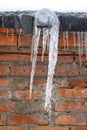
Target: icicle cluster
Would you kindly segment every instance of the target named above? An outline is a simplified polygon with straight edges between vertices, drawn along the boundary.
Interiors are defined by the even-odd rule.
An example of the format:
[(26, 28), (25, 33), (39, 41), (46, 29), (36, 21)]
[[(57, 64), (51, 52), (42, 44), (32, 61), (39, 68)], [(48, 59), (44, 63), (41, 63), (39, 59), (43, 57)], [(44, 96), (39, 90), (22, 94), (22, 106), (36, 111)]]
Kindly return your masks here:
[(30, 95), (32, 96), (33, 79), (34, 78), (36, 62), (37, 58), (38, 48), (40, 36), (41, 31), (41, 27), (38, 28), (37, 26), (42, 24), (43, 28), (43, 32), (42, 30), (43, 36), (43, 45), (42, 58), (42, 62), (43, 60), (44, 52), (46, 48), (47, 43), (47, 39), (49, 39), (49, 56), (48, 73), (46, 87), (46, 91), (45, 106), (45, 110), (49, 112), (51, 109), (51, 103), (52, 87), (54, 71), (56, 64), (57, 60), (58, 48), (58, 43), (59, 27), (59, 22), (57, 17), (55, 13), (47, 9), (42, 9), (42, 10), (37, 12), (35, 16), (34, 31), (32, 43), (32, 47), (31, 51), (32, 50), (31, 54), (32, 68), (30, 80)]
[[(80, 31), (82, 32), (79, 31), (77, 32), (72, 32), (73, 36), (73, 44), (74, 48), (78, 47), (78, 51), (79, 55), (80, 67), (82, 63), (81, 58), (81, 57), (85, 51), (86, 58), (87, 60), (87, 32)], [(69, 42), (68, 44), (69, 40), (68, 42), (69, 38), (68, 40), (69, 35), (68, 37), (69, 33), (68, 35), (69, 32), (67, 31), (65, 32), (63, 32), (63, 39), (64, 49), (66, 52), (69, 48), (69, 44), (68, 46)]]

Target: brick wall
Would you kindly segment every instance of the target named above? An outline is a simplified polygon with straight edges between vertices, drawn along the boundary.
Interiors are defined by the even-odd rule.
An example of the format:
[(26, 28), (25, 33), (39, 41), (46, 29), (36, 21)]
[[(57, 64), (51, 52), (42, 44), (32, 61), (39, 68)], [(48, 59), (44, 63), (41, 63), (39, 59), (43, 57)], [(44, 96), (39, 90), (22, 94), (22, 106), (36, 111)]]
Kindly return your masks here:
[[(48, 113), (44, 111), (45, 91), (45, 87), (47, 76), (48, 55), (48, 51), (45, 52), (44, 61), (42, 64), (41, 59), (41, 55), (42, 51), (41, 40), (40, 43), (38, 55), (38, 59), (34, 80), (34, 85), (33, 90), (32, 99), (30, 98), (29, 91), (29, 80), (31, 69), (30, 53), (31, 53), (30, 49), (32, 40), (32, 36), (31, 35), (21, 36), (19, 41), (18, 34), (18, 30), (13, 37), (12, 34), (12, 29), (8, 29), (8, 36), (7, 34), (7, 30), (5, 29), (0, 29), (0, 130), (87, 130), (87, 74), (87, 65), (85, 56), (81, 56), (82, 62), (82, 66), (79, 65), (79, 60), (78, 53), (77, 49), (73, 51), (73, 39), (74, 41), (72, 34), (69, 35), (69, 50), (64, 52), (63, 48), (64, 44), (63, 41), (63, 37), (61, 33), (60, 35), (60, 39), (59, 52), (58, 61), (55, 70), (53, 91), (52, 102), (52, 110), (50, 118)], [(19, 49), (18, 47), (19, 44)]]

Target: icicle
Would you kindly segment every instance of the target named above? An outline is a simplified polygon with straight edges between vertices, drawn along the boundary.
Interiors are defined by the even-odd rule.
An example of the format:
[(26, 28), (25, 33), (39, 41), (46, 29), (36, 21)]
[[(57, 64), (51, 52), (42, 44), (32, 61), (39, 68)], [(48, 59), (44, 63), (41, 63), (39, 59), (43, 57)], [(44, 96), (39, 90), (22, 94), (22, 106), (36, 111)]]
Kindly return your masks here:
[(73, 35), (74, 47), (76, 47), (76, 32), (73, 32)]
[(21, 27), (19, 30), (18, 41), (18, 49), (20, 46), (20, 39), (22, 31)]
[(83, 38), (84, 40), (84, 34), (82, 30), (81, 35), (81, 51), (83, 55), (83, 46), (84, 44), (83, 45), (84, 41)]
[(68, 51), (68, 31), (66, 31), (65, 33), (66, 43), (66, 47)]
[(80, 67), (81, 65), (81, 36), (80, 32), (77, 33), (78, 39), (78, 47), (79, 55)]
[[(47, 9), (42, 9), (42, 10), (37, 12), (35, 16), (34, 31), (32, 43), (31, 55), (32, 67), (31, 75), (30, 80), (30, 97), (32, 94), (33, 80), (34, 76), (36, 63), (37, 57), (38, 46), (40, 37), (40, 33), (41, 29), (37, 27), (43, 26), (41, 27), (43, 27), (43, 49), (42, 58), (46, 47), (46, 45), (47, 38), (50, 34), (49, 41), (49, 56), (48, 73), (46, 86), (46, 90), (45, 105), (45, 111), (46, 109), (49, 113), (51, 110), (51, 103), (52, 87), (54, 71), (56, 65), (57, 59), (58, 47), (58, 43), (59, 27), (59, 22), (57, 17), (55, 13)], [(47, 28), (49, 29), (46, 29)]]
[(57, 61), (57, 56), (58, 50), (57, 52), (58, 48), (58, 32), (59, 34), (58, 29), (56, 32), (53, 28), (53, 30), (51, 30), (50, 40), (49, 51), (49, 60), (48, 71), (48, 75), (46, 89), (46, 95), (45, 104), (45, 108), (49, 113), (51, 109), (51, 103), (52, 89), (53, 78), (55, 66)]
[(12, 37), (14, 37), (14, 29), (12, 27)]
[(20, 39), (22, 31), (22, 15), (24, 14), (19, 14), (19, 24), (20, 26), (18, 38), (18, 49), (20, 46)]
[(12, 40), (13, 42), (14, 34), (14, 29), (12, 27)]
[(7, 38), (8, 36), (8, 28), (6, 29), (7, 31)]
[(47, 28), (43, 28), (43, 47), (42, 56), (42, 60), (43, 62), (44, 52), (46, 49), (47, 38), (49, 37), (49, 29)]
[(85, 32), (84, 35), (84, 45), (85, 43), (84, 47), (85, 45), (85, 50), (86, 58), (87, 60), (87, 32)]
[(39, 42), (41, 29), (40, 28), (38, 29), (39, 28), (35, 29), (35, 33), (33, 37), (33, 41), (32, 52), (32, 67), (30, 79), (30, 99), (32, 95), (32, 93), (33, 81), (35, 70), (37, 57), (37, 54)]
[(66, 36), (64, 31), (63, 34), (63, 40), (64, 46), (64, 50), (66, 50)]
[(4, 16), (2, 14), (2, 28), (4, 28)]

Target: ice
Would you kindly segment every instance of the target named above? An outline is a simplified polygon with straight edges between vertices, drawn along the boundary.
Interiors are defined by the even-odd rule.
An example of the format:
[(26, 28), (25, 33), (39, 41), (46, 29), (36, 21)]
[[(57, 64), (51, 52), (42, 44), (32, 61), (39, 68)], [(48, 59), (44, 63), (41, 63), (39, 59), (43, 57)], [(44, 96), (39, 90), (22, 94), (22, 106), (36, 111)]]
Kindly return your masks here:
[(54, 70), (56, 65), (57, 60), (58, 48), (58, 43), (59, 27), (59, 21), (55, 13), (50, 10), (46, 9), (41, 9), (43, 10), (38, 11), (35, 16), (34, 29), (33, 39), (32, 42), (31, 57), (32, 65), (32, 69), (30, 79), (30, 96), (32, 96), (33, 81), (34, 77), (36, 64), (37, 56), (38, 47), (39, 43), (40, 35), (41, 28), (43, 28), (43, 45), (42, 60), (43, 62), (43, 57), (45, 49), (47, 44), (47, 40), (49, 39), (49, 56), (48, 71), (46, 87), (46, 91), (45, 104), (45, 110), (49, 112), (51, 111), (51, 101), (53, 81)]
[(83, 50), (84, 38), (84, 33), (85, 32), (81, 31), (81, 51), (83, 55)]
[(43, 47), (42, 56), (42, 60), (43, 62), (44, 53), (46, 49), (47, 40), (49, 36), (49, 29), (47, 28), (43, 28)]
[(74, 47), (76, 47), (76, 32), (73, 32), (73, 37)]
[(64, 50), (66, 50), (66, 39), (65, 32), (63, 32), (63, 40), (64, 46)]
[(35, 26), (35, 31), (33, 35), (32, 46), (32, 53), (30, 54), (32, 54), (31, 58), (32, 62), (32, 67), (30, 79), (30, 97), (32, 97), (32, 94), (33, 82), (35, 72), (36, 62), (37, 58), (38, 48), (40, 36), (41, 29), (40, 28), (36, 28)]
[(87, 60), (87, 32), (84, 32), (84, 45), (85, 43), (84, 47), (85, 45), (85, 50), (86, 58)]
[(51, 103), (52, 89), (53, 78), (55, 66), (56, 66), (57, 59), (58, 47), (58, 30), (57, 33), (54, 29), (52, 30), (51, 31), (50, 39), (49, 52), (49, 61), (48, 70), (48, 74), (46, 88), (46, 92), (45, 105), (45, 109), (49, 112), (51, 109)]
[(7, 38), (8, 36), (8, 28), (6, 29), (7, 31)]
[(68, 51), (68, 31), (65, 32), (66, 44), (66, 48)]
[(81, 65), (81, 32), (77, 32), (78, 42), (78, 49), (79, 55), (80, 67)]
[(66, 32), (63, 32), (63, 40), (64, 46), (64, 50), (68, 50), (68, 31), (64, 31)]

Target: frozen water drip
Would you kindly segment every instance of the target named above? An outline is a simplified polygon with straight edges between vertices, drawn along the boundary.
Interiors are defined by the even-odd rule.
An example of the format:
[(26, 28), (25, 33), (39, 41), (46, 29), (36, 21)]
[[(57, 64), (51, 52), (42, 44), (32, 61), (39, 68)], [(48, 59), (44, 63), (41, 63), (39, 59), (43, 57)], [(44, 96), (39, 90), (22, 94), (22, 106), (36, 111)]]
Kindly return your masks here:
[(40, 36), (41, 28), (43, 31), (43, 47), (42, 56), (42, 60), (43, 62), (44, 52), (46, 48), (48, 38), (49, 40), (49, 58), (48, 69), (48, 73), (46, 85), (46, 89), (45, 106), (45, 110), (49, 112), (50, 112), (51, 108), (51, 101), (52, 91), (52, 87), (54, 71), (56, 64), (57, 60), (58, 48), (58, 44), (59, 28), (59, 21), (55, 13), (50, 10), (46, 9), (42, 9), (42, 10), (36, 12), (34, 24), (34, 29), (32, 43), (32, 50), (31, 55), (32, 67), (30, 81), (30, 96), (32, 96), (32, 92), (33, 82), (35, 71), (37, 56), (38, 49)]

